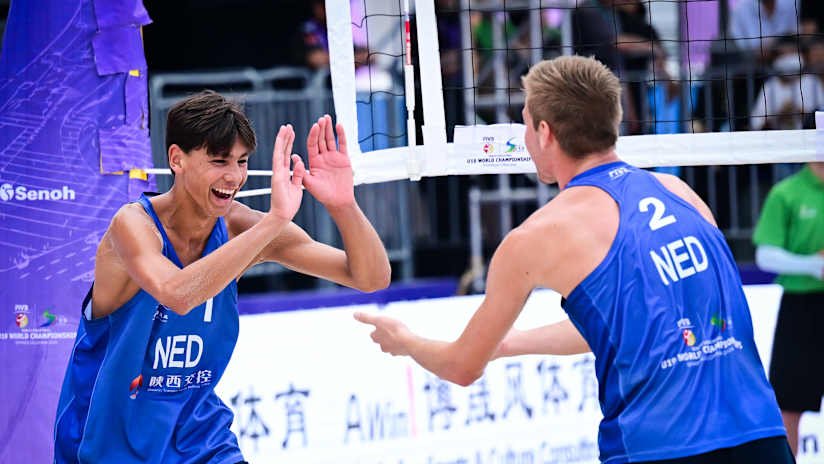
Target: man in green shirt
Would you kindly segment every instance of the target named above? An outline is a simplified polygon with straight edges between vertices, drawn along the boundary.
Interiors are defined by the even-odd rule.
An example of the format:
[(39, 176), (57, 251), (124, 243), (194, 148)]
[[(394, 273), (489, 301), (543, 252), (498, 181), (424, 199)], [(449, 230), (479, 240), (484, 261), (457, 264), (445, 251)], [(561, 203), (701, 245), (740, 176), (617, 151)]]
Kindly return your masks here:
[(775, 391), (793, 452), (797, 455), (798, 441), (798, 425), (803, 411), (818, 411), (824, 394), (824, 370), (820, 369), (820, 354), (824, 352), (824, 162), (809, 163), (798, 173), (776, 184), (768, 195), (753, 237), (756, 247), (756, 263), (762, 269), (780, 274), (776, 280), (784, 289), (775, 332), (769, 377)]

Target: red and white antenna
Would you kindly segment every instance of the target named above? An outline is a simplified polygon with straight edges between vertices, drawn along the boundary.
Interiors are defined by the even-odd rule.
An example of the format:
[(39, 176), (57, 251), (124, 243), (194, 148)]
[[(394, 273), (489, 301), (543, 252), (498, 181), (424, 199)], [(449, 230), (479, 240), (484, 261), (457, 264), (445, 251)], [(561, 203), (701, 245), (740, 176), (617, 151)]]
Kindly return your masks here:
[(412, 56), (411, 36), (410, 27), (410, 15), (409, 0), (404, 0), (405, 54), (404, 74), (405, 82), (405, 98), (407, 113), (407, 135), (409, 150), (409, 155), (407, 161), (407, 169), (410, 180), (417, 181), (421, 179), (421, 168), (416, 151), (416, 132), (414, 115), (415, 105), (415, 94), (414, 71)]

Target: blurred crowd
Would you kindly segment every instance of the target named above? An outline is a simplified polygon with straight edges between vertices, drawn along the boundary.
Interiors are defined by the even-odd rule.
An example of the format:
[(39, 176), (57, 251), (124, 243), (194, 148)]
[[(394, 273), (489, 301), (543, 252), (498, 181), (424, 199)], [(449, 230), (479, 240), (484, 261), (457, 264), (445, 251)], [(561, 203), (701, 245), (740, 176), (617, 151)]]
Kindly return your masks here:
[[(824, 107), (824, 2), (813, 0), (734, 0), (682, 3), (635, 0), (585, 0), (572, 9), (546, 8), (541, 10), (541, 58), (550, 58), (570, 51), (563, 48), (567, 43), (575, 54), (594, 56), (612, 69), (624, 83), (624, 134), (808, 128), (813, 126), (812, 112)], [(508, 49), (505, 61), (509, 74), (509, 87), (517, 91), (520, 85), (517, 79), (530, 63), (530, 11), (513, 9), (497, 20), (498, 27), (504, 21), (503, 46)], [(483, 67), (490, 62), (502, 43), (493, 44), (491, 29), (496, 24), (495, 13), (479, 10), (470, 12), (478, 92), (490, 92), (496, 87)], [(460, 25), (456, 14), (444, 14), (440, 23), (442, 58), (446, 80), (460, 87), (458, 55), (447, 50), (460, 50)], [(454, 0), (439, 0), (437, 6), (448, 12), (457, 12), (461, 2)], [(668, 15), (660, 5), (675, 5)], [(563, 36), (565, 21), (570, 34), (565, 42)]]

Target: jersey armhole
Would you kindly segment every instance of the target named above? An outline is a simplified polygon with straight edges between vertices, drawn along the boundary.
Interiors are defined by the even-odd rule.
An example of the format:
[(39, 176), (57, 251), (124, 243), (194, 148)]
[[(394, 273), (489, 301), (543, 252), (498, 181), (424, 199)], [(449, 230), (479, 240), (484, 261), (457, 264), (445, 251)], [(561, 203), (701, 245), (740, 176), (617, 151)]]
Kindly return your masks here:
[[(723, 235), (718, 226), (709, 222), (693, 204), (671, 190), (665, 185), (654, 175), (650, 174), (651, 177), (670, 198), (678, 202), (692, 211), (702, 222), (711, 227)], [(706, 206), (709, 210), (709, 205)], [(712, 213), (711, 208), (709, 213)]]
[[(570, 292), (569, 297), (573, 295), (574, 292), (582, 290), (582, 285), (603, 273), (607, 265), (613, 260), (624, 240), (625, 231), (626, 227), (625, 222), (625, 216), (622, 204), (618, 199), (618, 194), (598, 184), (585, 181), (578, 183), (572, 187), (591, 187), (596, 188), (606, 193), (612, 200), (618, 208), (619, 218), (618, 227), (604, 257), (595, 268), (590, 271)], [(568, 300), (565, 298), (562, 302), (562, 309)]]

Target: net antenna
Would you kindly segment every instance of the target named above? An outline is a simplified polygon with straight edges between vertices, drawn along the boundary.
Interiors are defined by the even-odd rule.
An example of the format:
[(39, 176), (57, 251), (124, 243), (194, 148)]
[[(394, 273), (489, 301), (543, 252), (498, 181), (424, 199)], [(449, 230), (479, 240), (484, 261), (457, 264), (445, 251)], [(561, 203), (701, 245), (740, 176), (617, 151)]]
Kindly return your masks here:
[(410, 15), (409, 0), (404, 0), (404, 9), (405, 51), (404, 73), (405, 87), (405, 102), (407, 113), (407, 138), (409, 149), (409, 153), (407, 163), (407, 169), (410, 181), (419, 181), (421, 178), (421, 168), (419, 159), (415, 150), (416, 144), (416, 131), (414, 114), (415, 106), (415, 92), (414, 69), (412, 58), (411, 33), (410, 30)]

